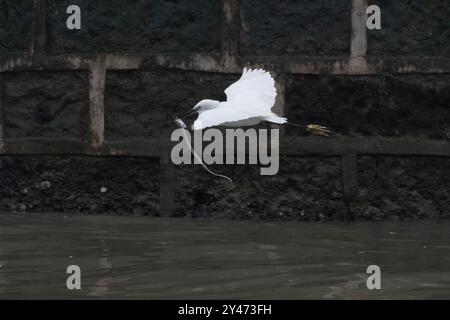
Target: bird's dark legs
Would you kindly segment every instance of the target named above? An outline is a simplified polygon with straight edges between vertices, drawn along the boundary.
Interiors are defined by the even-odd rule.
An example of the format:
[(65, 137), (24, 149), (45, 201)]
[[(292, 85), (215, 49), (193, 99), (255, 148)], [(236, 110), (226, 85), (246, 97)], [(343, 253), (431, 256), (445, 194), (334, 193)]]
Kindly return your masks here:
[(312, 125), (308, 125), (306, 130), (312, 133), (313, 134), (322, 136), (329, 137), (330, 133), (330, 130), (326, 127), (318, 125), (310, 124)]
[(290, 122), (286, 122), (286, 124), (290, 126), (303, 128), (307, 131), (315, 135), (323, 136), (328, 137), (330, 134), (330, 130), (326, 127), (318, 125), (313, 124), (307, 125), (295, 124)]

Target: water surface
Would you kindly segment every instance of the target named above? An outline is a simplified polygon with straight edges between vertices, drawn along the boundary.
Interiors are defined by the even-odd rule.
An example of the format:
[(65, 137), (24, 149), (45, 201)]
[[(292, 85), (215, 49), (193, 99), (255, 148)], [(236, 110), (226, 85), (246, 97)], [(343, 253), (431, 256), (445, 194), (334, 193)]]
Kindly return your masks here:
[[(379, 222), (346, 224), (340, 223), (315, 223), (285, 222), (275, 223), (205, 220), (194, 220), (109, 216), (65, 216), (61, 214), (28, 214), (24, 215), (0, 214), (0, 299), (22, 298), (103, 299), (242, 299), (380, 299), (412, 299), (425, 298), (450, 299), (450, 222)], [(71, 291), (66, 288), (66, 267), (73, 264), (80, 266), (82, 273), (82, 290)], [(366, 267), (373, 264), (379, 265), (382, 272), (382, 290), (368, 290), (366, 284)]]

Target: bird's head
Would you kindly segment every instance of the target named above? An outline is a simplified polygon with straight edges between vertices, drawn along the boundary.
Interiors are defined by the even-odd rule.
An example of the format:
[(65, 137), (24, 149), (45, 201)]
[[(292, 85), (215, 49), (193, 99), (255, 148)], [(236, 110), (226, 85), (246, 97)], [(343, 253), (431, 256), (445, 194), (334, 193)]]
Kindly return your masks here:
[(191, 109), (178, 117), (178, 118), (187, 117), (192, 115), (196, 113), (202, 113), (202, 112), (216, 108), (219, 104), (219, 101), (207, 99), (204, 99), (199, 102)]

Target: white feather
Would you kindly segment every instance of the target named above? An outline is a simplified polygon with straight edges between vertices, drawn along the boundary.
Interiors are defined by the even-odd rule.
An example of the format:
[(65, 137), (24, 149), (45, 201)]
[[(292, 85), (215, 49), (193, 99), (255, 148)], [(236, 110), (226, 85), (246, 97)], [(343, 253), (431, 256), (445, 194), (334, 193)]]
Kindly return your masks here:
[(226, 89), (225, 93), (227, 96), (227, 102), (241, 105), (253, 109), (258, 112), (268, 113), (274, 105), (277, 93), (275, 86), (275, 82), (270, 73), (261, 69), (251, 70), (244, 69), (241, 78)]
[(263, 121), (268, 121), (278, 123), (285, 123), (286, 119), (274, 114), (271, 110), (275, 103), (277, 92), (275, 86), (275, 82), (270, 73), (262, 69), (250, 70), (244, 68), (243, 73), (240, 79), (228, 87), (225, 91), (227, 98), (227, 102), (220, 102), (216, 108), (200, 112), (198, 119), (194, 122), (193, 129), (197, 130), (226, 123), (229, 125), (238, 124), (242, 120), (252, 119), (252, 121), (246, 121), (246, 123), (257, 123)]

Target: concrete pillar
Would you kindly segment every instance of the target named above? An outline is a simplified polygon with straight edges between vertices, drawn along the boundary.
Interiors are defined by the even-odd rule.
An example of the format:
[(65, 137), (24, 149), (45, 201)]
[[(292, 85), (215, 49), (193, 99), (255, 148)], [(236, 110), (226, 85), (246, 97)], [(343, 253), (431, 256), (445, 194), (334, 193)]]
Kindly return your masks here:
[(47, 8), (47, 0), (33, 0), (33, 15), (30, 38), (31, 37), (29, 44), (28, 53), (31, 58), (44, 55), (46, 50), (46, 30)]
[(235, 64), (236, 60), (239, 50), (239, 46), (241, 27), (241, 19), (240, 15), (241, 5), (241, 0), (223, 0), (222, 32), (221, 46), (222, 56), (222, 63), (227, 70), (227, 68), (232, 69)]
[(366, 60), (367, 46), (367, 33), (366, 20), (367, 0), (352, 0), (351, 25), (352, 25), (351, 42), (351, 54), (349, 64), (349, 68), (348, 73), (353, 74), (363, 74), (368, 72), (367, 59)]
[(89, 80), (89, 116), (90, 120), (89, 122), (90, 126), (89, 130), (91, 147), (95, 150), (101, 147), (104, 141), (104, 102), (106, 70), (104, 57), (98, 56), (96, 59), (91, 61), (89, 65), (90, 69)]

